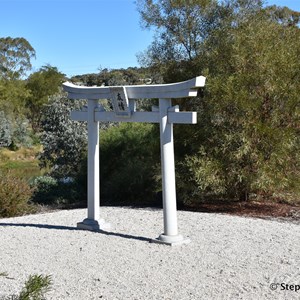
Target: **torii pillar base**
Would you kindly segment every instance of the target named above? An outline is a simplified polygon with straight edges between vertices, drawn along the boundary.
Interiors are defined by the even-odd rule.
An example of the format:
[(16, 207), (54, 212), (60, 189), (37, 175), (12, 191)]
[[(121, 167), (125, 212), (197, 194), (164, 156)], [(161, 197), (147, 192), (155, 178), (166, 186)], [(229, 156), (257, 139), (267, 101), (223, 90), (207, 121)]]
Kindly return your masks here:
[(111, 225), (110, 223), (106, 223), (103, 219), (100, 219), (99, 221), (92, 219), (86, 218), (81, 222), (77, 223), (77, 228), (85, 230), (94, 231), (107, 230), (111, 229)]
[(161, 244), (172, 246), (180, 245), (185, 244), (187, 244), (191, 242), (191, 240), (187, 238), (185, 238), (181, 235), (169, 236), (162, 234), (156, 239), (151, 240), (151, 242)]
[(172, 246), (177, 245), (185, 244), (190, 242), (190, 240), (185, 238), (178, 233), (177, 214), (176, 192), (175, 175), (174, 147), (173, 136), (173, 124), (168, 122), (168, 112), (173, 109), (171, 99), (159, 99), (160, 128), (161, 161), (162, 175), (163, 212), (164, 218), (164, 233), (160, 235), (157, 239), (153, 240), (153, 242)]

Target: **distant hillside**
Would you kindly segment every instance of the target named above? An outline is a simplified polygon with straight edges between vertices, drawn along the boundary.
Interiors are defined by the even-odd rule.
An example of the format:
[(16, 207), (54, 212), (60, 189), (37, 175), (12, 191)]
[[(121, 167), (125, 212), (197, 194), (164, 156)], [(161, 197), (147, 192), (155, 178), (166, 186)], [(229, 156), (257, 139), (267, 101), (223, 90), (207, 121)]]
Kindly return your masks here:
[(126, 69), (108, 69), (106, 68), (101, 70), (97, 73), (78, 75), (72, 77), (71, 80), (74, 83), (87, 86), (95, 86), (93, 85), (102, 86), (127, 85), (150, 84), (161, 83), (163, 82), (162, 78), (159, 74), (155, 74), (148, 68), (130, 67)]

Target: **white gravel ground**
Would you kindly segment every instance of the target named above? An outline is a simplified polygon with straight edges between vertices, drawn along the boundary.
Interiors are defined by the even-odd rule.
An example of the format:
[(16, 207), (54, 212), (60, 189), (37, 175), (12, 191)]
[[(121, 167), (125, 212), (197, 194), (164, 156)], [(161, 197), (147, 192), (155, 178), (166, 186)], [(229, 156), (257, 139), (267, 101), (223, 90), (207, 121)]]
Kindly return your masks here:
[(47, 295), (47, 299), (71, 299), (75, 300), (104, 299), (181, 299), (273, 299), (300, 299), (300, 226), (296, 224), (223, 215), (179, 211), (178, 214), (180, 233), (190, 238), (192, 243), (173, 247), (149, 243), (149, 239), (157, 237), (163, 230), (162, 210), (113, 207), (101, 207), (102, 217), (113, 225), (111, 232), (99, 233), (77, 230), (75, 223), (85, 218), (86, 210), (72, 210), (6, 219), (0, 219), (0, 273), (6, 272), (8, 276), (0, 276), (0, 300), (17, 294), (30, 274), (52, 274), (53, 288)]

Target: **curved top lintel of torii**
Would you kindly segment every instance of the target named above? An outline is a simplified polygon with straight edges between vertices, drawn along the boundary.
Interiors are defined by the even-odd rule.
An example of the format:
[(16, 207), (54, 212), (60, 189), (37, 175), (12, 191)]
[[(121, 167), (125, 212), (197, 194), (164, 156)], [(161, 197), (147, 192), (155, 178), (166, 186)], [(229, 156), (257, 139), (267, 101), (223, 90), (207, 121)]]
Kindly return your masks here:
[[(197, 92), (200, 87), (204, 87), (206, 78), (203, 76), (199, 76), (192, 79), (186, 81), (175, 83), (167, 84), (145, 85), (134, 85), (124, 86), (128, 97), (128, 99), (143, 99), (164, 98), (168, 99), (175, 98), (194, 97), (197, 96)], [(111, 98), (111, 87), (106, 86), (102, 87), (96, 87), (78, 86), (73, 84), (69, 82), (65, 82), (63, 85), (63, 89), (67, 92), (70, 99), (88, 99), (92, 100), (101, 99), (107, 99)]]

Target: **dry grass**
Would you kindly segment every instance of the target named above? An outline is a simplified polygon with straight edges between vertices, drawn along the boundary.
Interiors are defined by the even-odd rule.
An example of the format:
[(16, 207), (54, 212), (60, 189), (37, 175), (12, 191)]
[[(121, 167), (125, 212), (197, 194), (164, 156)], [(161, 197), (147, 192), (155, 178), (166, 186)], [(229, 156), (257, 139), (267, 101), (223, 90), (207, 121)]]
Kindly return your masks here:
[(36, 147), (28, 148), (21, 148), (16, 151), (12, 151), (6, 148), (4, 148), (0, 149), (0, 164), (3, 164), (3, 162), (10, 161), (14, 161), (18, 160), (25, 161), (23, 160), (30, 161), (28, 160), (33, 161), (37, 159), (37, 157), (38, 153), (42, 150), (41, 146), (34, 146)]

